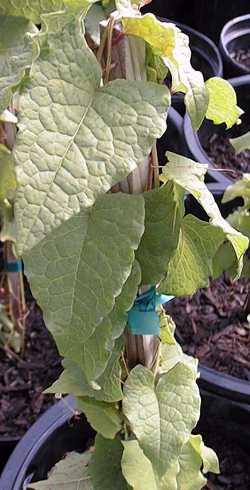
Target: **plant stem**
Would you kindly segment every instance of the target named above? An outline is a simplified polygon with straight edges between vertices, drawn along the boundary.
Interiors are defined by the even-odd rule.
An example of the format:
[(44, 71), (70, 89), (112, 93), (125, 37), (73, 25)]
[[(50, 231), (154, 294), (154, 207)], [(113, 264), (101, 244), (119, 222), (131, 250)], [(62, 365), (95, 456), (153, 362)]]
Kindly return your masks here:
[[(124, 78), (128, 80), (146, 80), (146, 55), (145, 42), (140, 39), (133, 37), (121, 36), (114, 46), (109, 39), (108, 45), (112, 47), (111, 58), (107, 59), (107, 63), (113, 64), (114, 68), (111, 73), (111, 79), (120, 78)], [(156, 372), (158, 365), (160, 341), (158, 337), (150, 335), (133, 335), (128, 327), (126, 334), (126, 364), (130, 370), (137, 364), (141, 364)], [(127, 193), (135, 194), (143, 193), (147, 189), (150, 181), (150, 187), (152, 187), (152, 172), (154, 172), (156, 185), (159, 185), (159, 173), (157, 152), (155, 143), (151, 158), (147, 157), (127, 178), (127, 179), (119, 184), (120, 190)], [(144, 286), (140, 289), (146, 290), (151, 286)], [(115, 30), (120, 29), (116, 25)], [(156, 169), (153, 169), (153, 164)]]
[(157, 150), (156, 146), (156, 142), (155, 142), (152, 148), (152, 160), (153, 166), (154, 180), (154, 184), (157, 189), (160, 185), (159, 176), (159, 166)]
[(100, 45), (98, 49), (96, 57), (97, 57), (97, 61), (101, 64), (101, 62), (105, 46), (107, 38), (107, 28), (105, 28), (101, 37), (101, 40)]
[(111, 16), (107, 27), (107, 55), (106, 68), (104, 78), (104, 83), (107, 83), (109, 80), (110, 73), (112, 61), (112, 40), (113, 32), (115, 21), (116, 20), (114, 16)]
[[(10, 314), (13, 324), (21, 339), (21, 352), (24, 352), (25, 332), (25, 316), (26, 308), (23, 275), (23, 271), (20, 272), (7, 272), (7, 280), (9, 295)], [(6, 144), (10, 150), (12, 150), (15, 142), (16, 134), (16, 126), (11, 123), (4, 123), (3, 127), (6, 139)], [(7, 239), (4, 243), (4, 255), (6, 263), (16, 263), (17, 258), (13, 251), (13, 242)], [(14, 115), (15, 112), (14, 103), (12, 102), (9, 109)]]

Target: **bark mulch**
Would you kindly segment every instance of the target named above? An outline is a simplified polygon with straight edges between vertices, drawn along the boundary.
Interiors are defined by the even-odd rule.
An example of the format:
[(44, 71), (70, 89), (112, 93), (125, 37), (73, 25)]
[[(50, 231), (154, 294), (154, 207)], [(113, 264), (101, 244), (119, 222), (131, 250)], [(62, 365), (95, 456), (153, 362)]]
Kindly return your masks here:
[(25, 350), (23, 355), (19, 355), (0, 347), (0, 437), (21, 437), (42, 413), (51, 405), (56, 401), (53, 395), (43, 395), (43, 390), (54, 382), (62, 371), (61, 360), (52, 337), (46, 328), (43, 321), (41, 311), (33, 300), (29, 305), (29, 314), (27, 318), (25, 346)]
[(232, 52), (231, 55), (234, 60), (238, 63), (242, 65), (250, 71), (250, 48), (248, 49), (238, 49)]
[(173, 318), (176, 324), (176, 335), (186, 353), (196, 356), (204, 365), (245, 380), (250, 380), (250, 327), (248, 322), (243, 319), (243, 308), (250, 284), (248, 280), (244, 279), (234, 282), (224, 275), (223, 277), (210, 283), (208, 288), (198, 290), (195, 295), (173, 299), (167, 306), (167, 311)]
[(250, 172), (250, 150), (246, 150), (241, 152), (237, 154), (236, 153), (228, 138), (224, 136), (215, 133), (211, 137), (205, 149), (208, 155), (213, 161), (215, 166), (221, 169), (230, 170), (230, 172), (226, 172), (227, 176), (233, 179), (241, 178), (243, 173)]

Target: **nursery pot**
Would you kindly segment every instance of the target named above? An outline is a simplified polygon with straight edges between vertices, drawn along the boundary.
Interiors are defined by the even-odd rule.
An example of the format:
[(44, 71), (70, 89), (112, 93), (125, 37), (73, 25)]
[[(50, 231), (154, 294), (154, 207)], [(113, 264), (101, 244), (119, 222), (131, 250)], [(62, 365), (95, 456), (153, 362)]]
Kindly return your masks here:
[[(245, 74), (250, 73), (250, 66), (249, 68), (235, 59), (234, 58), (234, 53), (239, 50), (250, 50), (250, 13), (233, 19), (226, 23), (222, 30), (220, 37), (220, 49), (222, 56), (224, 64), (225, 74), (228, 78)], [(250, 51), (249, 56), (250, 58)]]
[(157, 142), (157, 148), (159, 161), (160, 165), (165, 165), (166, 161), (165, 155), (166, 151), (170, 151), (181, 154), (185, 155), (188, 151), (184, 140), (183, 133), (183, 119), (179, 113), (171, 106), (168, 113), (167, 124), (167, 128), (164, 134)]
[(235, 17), (249, 13), (249, 0), (226, 1), (218, 0), (192, 0), (187, 3), (185, 0), (153, 0), (142, 10), (145, 12), (151, 12), (159, 16), (166, 17), (172, 20), (174, 19), (187, 24), (191, 27), (196, 29), (206, 34), (217, 43), (219, 40), (221, 30), (227, 21)]
[(18, 437), (6, 437), (2, 436), (1, 438), (0, 436), (0, 474), (12, 452), (19, 441), (21, 439)]
[[(182, 23), (172, 20), (181, 30), (184, 33), (189, 36), (190, 47), (192, 55), (191, 58), (191, 65), (197, 70), (202, 72), (205, 80), (206, 80), (212, 77), (223, 77), (223, 66), (220, 52), (214, 42), (205, 35)], [(176, 94), (172, 96), (172, 106), (181, 113), (181, 116), (185, 114), (184, 94)], [(164, 21), (169, 21), (166, 19), (161, 19)]]
[(235, 78), (229, 80), (236, 92), (238, 105), (246, 112), (241, 116), (242, 124), (239, 126), (236, 125), (231, 129), (227, 131), (225, 125), (214, 125), (211, 121), (205, 120), (197, 133), (193, 130), (189, 116), (186, 114), (184, 118), (184, 135), (186, 144), (189, 152), (189, 156), (198, 162), (208, 164), (209, 168), (207, 178), (207, 182), (212, 183), (217, 183), (217, 187), (224, 191), (228, 185), (232, 184), (233, 180), (229, 173), (217, 171), (211, 159), (208, 155), (205, 149), (212, 135), (215, 134), (224, 135), (230, 138), (238, 137), (249, 130), (250, 118), (250, 75), (246, 75)]
[[(205, 80), (211, 77), (216, 77), (214, 76), (223, 77), (223, 66), (220, 52), (214, 42), (205, 35), (195, 30), (190, 27), (175, 20), (171, 20), (168, 18), (159, 18), (163, 22), (172, 22), (178, 26), (184, 34), (188, 35), (192, 55), (191, 60), (192, 66), (197, 70), (202, 72)], [(180, 93), (172, 96), (172, 106), (183, 116), (185, 112), (184, 95)]]
[[(217, 395), (228, 401), (238, 403), (243, 403), (248, 406), (250, 411), (250, 382), (221, 372), (206, 366), (199, 362), (199, 367), (200, 377), (198, 382), (200, 387), (211, 394)], [(243, 204), (242, 199), (238, 198), (226, 203), (221, 203), (223, 195), (219, 189), (212, 189), (213, 195), (220, 209), (221, 214), (225, 218), (239, 206)], [(207, 215), (203, 209), (193, 196), (188, 195), (185, 202), (185, 208), (186, 214), (190, 213), (203, 220), (207, 220)]]
[[(25, 490), (30, 482), (46, 478), (49, 470), (63, 457), (66, 452), (75, 451), (83, 452), (88, 444), (93, 442), (94, 434), (84, 419), (79, 417), (72, 420), (72, 416), (75, 406), (74, 401), (71, 397), (67, 397), (65, 401), (61, 401), (48, 410), (29, 430), (20, 442), (12, 454), (3, 472), (0, 482), (0, 488), (4, 490)], [(250, 436), (247, 437), (247, 430), (249, 433), (249, 425), (250, 413), (246, 407), (242, 405), (233, 405), (217, 397), (203, 393), (202, 398), (201, 420), (197, 429), (207, 439), (208, 418), (216, 414), (220, 416), (224, 423), (220, 425), (220, 429), (226, 433), (228, 432), (227, 422), (230, 426), (230, 435), (233, 433), (236, 439), (232, 438), (232, 443), (246, 444), (248, 449), (250, 449)]]
[(46, 477), (47, 473), (54, 465), (58, 461), (68, 452), (75, 450), (81, 452), (88, 448), (88, 444), (93, 442), (94, 437), (94, 433), (83, 416), (80, 417), (74, 416), (75, 410), (75, 402), (73, 398), (68, 396), (57, 403), (43, 414), (31, 427), (20, 441), (13, 452), (4, 470), (0, 479), (0, 486), (1, 490), (25, 490), (27, 485), (33, 480), (33, 481), (42, 479)]

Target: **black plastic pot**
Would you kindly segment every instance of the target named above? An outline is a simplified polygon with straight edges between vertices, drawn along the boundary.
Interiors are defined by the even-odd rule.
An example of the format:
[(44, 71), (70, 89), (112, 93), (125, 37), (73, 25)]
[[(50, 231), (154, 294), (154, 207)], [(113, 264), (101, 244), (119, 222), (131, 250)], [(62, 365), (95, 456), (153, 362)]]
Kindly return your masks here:
[(151, 12), (158, 16), (164, 17), (187, 24), (197, 30), (206, 34), (217, 43), (219, 40), (220, 33), (226, 22), (235, 17), (249, 13), (249, 0), (237, 0), (233, 1), (219, 0), (190, 0), (188, 3), (184, 0), (152, 0), (151, 3), (144, 7), (143, 12)]
[(188, 151), (184, 140), (183, 131), (183, 119), (180, 115), (172, 106), (169, 110), (167, 121), (167, 129), (163, 136), (157, 141), (157, 146), (159, 161), (160, 165), (165, 165), (166, 161), (165, 155), (166, 151), (171, 151), (179, 154), (186, 155)]
[(0, 437), (0, 475), (7, 461), (17, 444), (19, 442), (20, 438), (16, 437)]
[(223, 58), (225, 75), (228, 79), (229, 78), (250, 73), (250, 69), (236, 61), (231, 54), (236, 50), (241, 49), (250, 49), (250, 14), (248, 14), (243, 16), (237, 17), (233, 19), (226, 23), (222, 30), (220, 37), (220, 50)]
[[(212, 40), (205, 35), (190, 27), (175, 20), (171, 20), (168, 18), (161, 18), (159, 19), (164, 22), (172, 22), (178, 26), (189, 38), (192, 55), (191, 60), (192, 66), (197, 70), (202, 72), (205, 80), (213, 76), (223, 77), (223, 64), (219, 50)], [(180, 93), (172, 96), (172, 107), (175, 108), (183, 117), (185, 112), (184, 95)]]
[[(182, 31), (184, 33), (188, 35), (192, 54), (191, 61), (193, 67), (197, 70), (202, 72), (205, 80), (211, 77), (216, 77), (214, 76), (223, 77), (223, 66), (220, 52), (214, 42), (205, 35), (190, 27), (177, 21), (173, 21)], [(184, 98), (183, 94), (177, 94), (172, 97), (172, 106), (179, 111), (182, 116), (185, 112)]]
[(214, 125), (211, 121), (205, 120), (197, 133), (193, 131), (189, 116), (186, 114), (184, 118), (184, 125), (183, 125), (185, 141), (189, 152), (189, 156), (198, 162), (208, 164), (209, 168), (207, 178), (207, 182), (216, 184), (216, 187), (224, 191), (228, 185), (232, 184), (233, 180), (228, 173), (217, 171), (216, 168), (206, 152), (205, 148), (211, 136), (215, 133), (223, 135), (226, 135), (231, 138), (243, 134), (249, 130), (250, 118), (250, 74), (228, 80), (236, 91), (237, 95), (238, 105), (246, 112), (241, 116), (242, 124), (239, 126), (236, 125), (231, 129), (227, 131), (225, 125)]
[(206, 391), (211, 394), (219, 395), (226, 399), (230, 401), (247, 404), (250, 411), (250, 385), (249, 381), (242, 380), (232, 376), (221, 373), (218, 371), (209, 368), (200, 364), (199, 367), (200, 375), (199, 386)]
[(57, 403), (43, 414), (33, 426), (26, 433), (14, 450), (2, 474), (0, 481), (0, 490), (25, 490), (27, 485), (31, 482), (33, 475), (36, 481), (46, 477), (47, 473), (54, 465), (58, 461), (68, 452), (75, 450), (81, 452), (87, 448), (89, 443), (93, 441), (94, 433), (84, 417), (78, 417), (74, 416), (75, 410), (75, 400), (71, 397), (67, 397)]
[[(66, 404), (63, 400), (51, 408), (33, 425), (20, 442), (12, 454), (5, 468), (0, 481), (0, 486), (1, 490), (26, 490), (28, 484), (39, 479), (46, 478), (48, 471), (62, 458), (65, 453), (75, 450), (80, 452), (84, 450), (94, 434), (84, 420), (80, 418), (72, 420), (72, 414), (74, 410), (74, 402), (72, 398), (66, 397)], [(249, 428), (250, 414), (249, 407), (242, 405), (229, 403), (222, 398), (203, 392), (202, 399), (201, 419), (197, 429), (207, 439), (208, 420), (215, 419), (215, 415), (220, 417), (219, 422), (220, 428), (225, 434), (229, 434), (227, 424), (230, 424), (230, 434), (232, 443), (236, 442), (242, 445), (246, 443), (246, 448), (250, 450), (250, 432)]]
[[(200, 375), (199, 384), (201, 388), (212, 394), (218, 395), (230, 401), (238, 403), (243, 403), (248, 405), (250, 411), (250, 385), (249, 381), (237, 378), (233, 376), (225, 374), (205, 366), (201, 363), (199, 363), (199, 367)], [(221, 202), (223, 194), (220, 190), (212, 187), (211, 192), (212, 192), (221, 212), (222, 216), (225, 218), (239, 206), (243, 204), (242, 199), (238, 198), (226, 203)], [(208, 218), (204, 210), (193, 196), (188, 195), (185, 202), (185, 208), (186, 214), (190, 213), (196, 216), (197, 218), (205, 220)]]

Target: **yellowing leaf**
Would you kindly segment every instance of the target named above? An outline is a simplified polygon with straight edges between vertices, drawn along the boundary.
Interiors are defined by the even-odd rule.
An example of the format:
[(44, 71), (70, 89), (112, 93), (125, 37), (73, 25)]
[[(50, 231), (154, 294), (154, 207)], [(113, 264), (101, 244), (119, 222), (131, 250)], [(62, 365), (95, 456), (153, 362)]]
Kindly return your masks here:
[(237, 259), (241, 259), (248, 246), (248, 239), (232, 227), (222, 216), (212, 194), (205, 184), (204, 179), (207, 169), (206, 165), (195, 162), (188, 158), (175, 154), (171, 152), (167, 152), (167, 156), (169, 161), (163, 170), (163, 177), (167, 180), (172, 180), (194, 196), (209, 216), (211, 225), (221, 229), (225, 234), (227, 238), (232, 245), (234, 249)]
[(194, 70), (191, 65), (191, 54), (188, 37), (177, 28), (174, 24), (162, 22), (150, 13), (142, 16), (138, 15), (131, 15), (122, 19), (123, 27), (125, 33), (143, 38), (154, 50), (156, 55), (161, 55), (170, 71), (172, 76), (172, 92), (185, 92), (185, 103), (191, 119), (194, 129), (198, 129), (204, 119), (208, 105), (208, 95), (201, 72)]
[(237, 105), (237, 99), (236, 94), (234, 89), (229, 82), (218, 77), (214, 77), (207, 80), (205, 84), (209, 94), (209, 101), (207, 110), (206, 114), (206, 118), (212, 120), (216, 124), (220, 124), (225, 123), (227, 128), (231, 128), (235, 124), (239, 123), (239, 117), (244, 113)]

